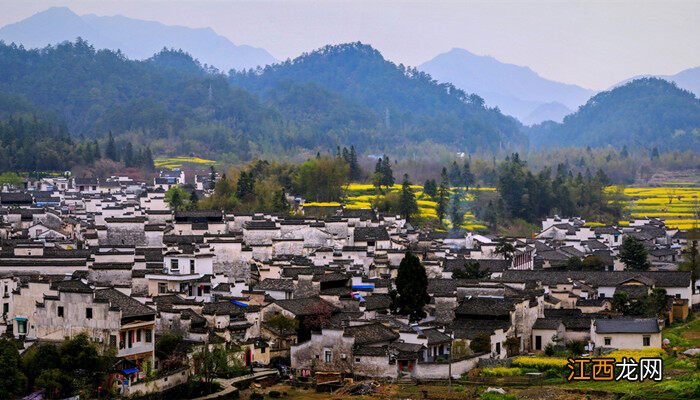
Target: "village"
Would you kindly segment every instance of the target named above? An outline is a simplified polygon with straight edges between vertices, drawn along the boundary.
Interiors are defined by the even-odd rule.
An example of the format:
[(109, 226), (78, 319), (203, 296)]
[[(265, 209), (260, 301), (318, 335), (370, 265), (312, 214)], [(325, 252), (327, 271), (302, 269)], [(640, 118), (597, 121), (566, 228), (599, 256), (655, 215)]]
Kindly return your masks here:
[[(636, 219), (624, 227), (606, 226), (589, 227), (579, 218), (552, 217), (542, 221), (541, 231), (532, 237), (508, 238), (485, 234), (442, 232), (416, 229), (402, 217), (365, 209), (337, 209), (334, 215), (321, 218), (267, 214), (236, 214), (213, 210), (171, 211), (164, 197), (168, 188), (186, 183), (185, 172), (165, 170), (151, 182), (138, 182), (122, 176), (106, 180), (58, 177), (25, 181), (25, 189), (0, 192), (0, 291), (2, 295), (1, 333), (22, 343), (20, 353), (45, 342), (58, 342), (82, 335), (115, 356), (104, 390), (131, 397), (169, 390), (202, 373), (203, 364), (192, 354), (224, 349), (226, 362), (237, 366), (236, 375), (266, 376), (327, 390), (339, 389), (347, 378), (409, 383), (458, 379), (476, 368), (510, 365), (517, 355), (545, 355), (579, 346), (586, 354), (603, 355), (617, 349), (636, 350), (662, 349), (668, 343), (661, 332), (668, 324), (687, 320), (700, 302), (699, 281), (677, 268), (689, 243), (688, 231), (667, 228), (659, 219)], [(414, 314), (400, 313), (394, 301), (402, 264), (409, 258), (418, 260), (426, 273), (428, 301)], [(647, 269), (631, 268), (619, 256), (625, 240), (633, 240), (647, 249)], [(187, 349), (181, 359), (173, 363), (173, 354), (159, 354), (157, 342), (162, 338), (176, 339)], [(201, 196), (207, 196), (210, 175), (193, 176)]]

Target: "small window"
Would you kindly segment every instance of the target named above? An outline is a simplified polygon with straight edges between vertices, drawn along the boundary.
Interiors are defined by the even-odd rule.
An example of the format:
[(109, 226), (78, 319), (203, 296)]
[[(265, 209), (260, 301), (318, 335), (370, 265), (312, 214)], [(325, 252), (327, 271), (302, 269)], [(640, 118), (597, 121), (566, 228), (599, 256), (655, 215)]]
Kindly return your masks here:
[(177, 259), (171, 259), (171, 271), (177, 271), (179, 270), (179, 266), (178, 261)]
[(86, 319), (92, 319), (93, 317), (93, 309), (91, 308), (86, 308)]
[(110, 335), (109, 338), (109, 344), (110, 348), (115, 348), (116, 346), (117, 339), (116, 335)]
[(643, 346), (647, 347), (650, 346), (650, 336), (643, 336)]
[(26, 335), (27, 331), (27, 321), (25, 320), (21, 320), (23, 321), (17, 321), (18, 330), (18, 334), (21, 335)]
[(60, 317), (64, 317), (64, 307), (62, 306), (58, 306), (57, 311), (57, 316)]
[(142, 331), (141, 329), (137, 329), (136, 332), (136, 341), (139, 342), (141, 341), (141, 331)]
[(606, 337), (605, 336), (604, 341), (605, 346), (610, 346), (611, 344), (611, 339), (610, 337)]
[(327, 363), (331, 363), (332, 361), (332, 353), (330, 350), (326, 350), (324, 353), (324, 361)]
[(190, 260), (190, 274), (195, 274), (195, 260)]
[(167, 283), (163, 282), (159, 282), (161, 283), (158, 283), (158, 292), (159, 294), (163, 294), (167, 293)]
[(355, 361), (357, 363), (361, 362), (361, 360), (358, 356), (357, 358), (356, 356)]
[(266, 351), (266, 347), (261, 347), (260, 350), (260, 351), (263, 355)]
[(146, 329), (148, 330), (145, 330), (145, 342), (150, 343), (152, 342), (152, 331), (150, 329)]
[(3, 314), (8, 314), (9, 312), (9, 303), (3, 303)]

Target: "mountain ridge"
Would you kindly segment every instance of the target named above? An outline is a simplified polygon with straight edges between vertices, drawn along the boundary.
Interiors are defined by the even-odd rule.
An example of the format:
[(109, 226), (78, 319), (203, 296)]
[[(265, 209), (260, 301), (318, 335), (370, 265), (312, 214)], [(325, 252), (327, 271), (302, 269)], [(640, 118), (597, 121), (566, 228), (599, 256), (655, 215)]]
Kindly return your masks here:
[(10, 43), (14, 42), (29, 48), (41, 48), (47, 45), (76, 40), (77, 36), (92, 43), (95, 47), (121, 51), (131, 58), (146, 59), (163, 48), (181, 49), (191, 54), (201, 62), (225, 71), (232, 69), (241, 70), (274, 63), (278, 61), (264, 49), (246, 45), (236, 45), (210, 28), (194, 28), (166, 25), (157, 21), (149, 21), (130, 18), (121, 15), (111, 16), (98, 16), (94, 14), (79, 16), (66, 7), (53, 7), (18, 22), (0, 28), (0, 39)]
[(454, 48), (449, 51), (438, 55), (422, 64), (418, 68), (428, 73), (440, 82), (449, 82), (468, 92), (479, 93), (490, 106), (497, 106), (505, 113), (514, 116), (525, 123), (533, 111), (544, 104), (556, 102), (562, 104), (570, 110), (574, 110), (594, 94), (594, 91), (572, 84), (563, 83), (543, 78), (529, 67), (502, 62), (491, 56), (482, 56), (460, 48)]

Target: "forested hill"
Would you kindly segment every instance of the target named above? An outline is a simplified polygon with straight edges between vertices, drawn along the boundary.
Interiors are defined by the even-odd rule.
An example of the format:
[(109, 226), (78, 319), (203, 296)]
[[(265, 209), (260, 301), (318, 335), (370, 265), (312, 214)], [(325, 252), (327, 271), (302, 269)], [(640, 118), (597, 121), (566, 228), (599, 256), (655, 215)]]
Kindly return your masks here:
[(610, 145), (621, 148), (624, 146), (663, 150), (700, 150), (700, 101), (691, 93), (679, 88), (673, 83), (657, 78), (643, 78), (631, 82), (610, 91), (600, 93), (593, 97), (575, 113), (566, 117), (562, 123), (545, 123), (530, 129), (530, 143), (536, 147), (559, 146), (582, 146), (601, 147)]
[(273, 154), (334, 149), (338, 146), (354, 144), (359, 151), (381, 151), (431, 141), (458, 150), (492, 149), (523, 141), (520, 123), (484, 106), (479, 96), (469, 96), (449, 85), (439, 85), (426, 74), (389, 63), (375, 50), (368, 46), (356, 44), (329, 47), (256, 73), (225, 75), (205, 69), (195, 60), (182, 51), (165, 50), (144, 61), (129, 60), (119, 52), (96, 50), (87, 42), (80, 40), (36, 50), (29, 50), (13, 45), (0, 44), (0, 91), (22, 97), (34, 106), (53, 113), (65, 123), (71, 135), (104, 140), (111, 130), (118, 141), (150, 146), (155, 154), (227, 155), (230, 160), (251, 158), (256, 153)]
[[(473, 94), (468, 94), (450, 84), (439, 84), (427, 74), (416, 69), (394, 64), (384, 59), (380, 52), (368, 45), (359, 43), (330, 45), (292, 60), (266, 67), (262, 70), (232, 73), (230, 77), (231, 82), (258, 94), (270, 105), (278, 107), (280, 92), (286, 93), (322, 89), (319, 101), (325, 96), (337, 95), (341, 102), (357, 107), (355, 117), (360, 118), (363, 124), (378, 123), (370, 128), (375, 141), (386, 143), (396, 143), (408, 139), (415, 142), (427, 140), (447, 144), (456, 149), (468, 150), (497, 148), (501, 144), (522, 142), (521, 126), (514, 118), (506, 117), (497, 110), (485, 108), (483, 98)], [(307, 104), (300, 102), (296, 104), (285, 104), (284, 108), (298, 114)], [(320, 112), (318, 118), (338, 120), (332, 115), (337, 112), (331, 109)]]

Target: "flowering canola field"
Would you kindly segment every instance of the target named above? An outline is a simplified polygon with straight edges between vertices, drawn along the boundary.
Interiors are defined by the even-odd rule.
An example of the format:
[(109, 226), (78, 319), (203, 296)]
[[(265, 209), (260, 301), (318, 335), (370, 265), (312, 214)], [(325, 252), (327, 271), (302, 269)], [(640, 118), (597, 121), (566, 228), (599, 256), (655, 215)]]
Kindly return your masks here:
[(159, 157), (154, 160), (154, 166), (158, 168), (166, 168), (170, 169), (182, 167), (185, 164), (202, 164), (213, 165), (217, 161), (205, 159), (197, 157), (190, 157), (182, 156), (180, 157)]
[(625, 188), (624, 193), (628, 201), (627, 205), (631, 218), (657, 217), (665, 220), (666, 225), (672, 228), (685, 229), (691, 229), (700, 225), (700, 220), (698, 214), (700, 210), (700, 187), (655, 187), (653, 188)]
[[(359, 184), (356, 183), (348, 185), (346, 192), (346, 196), (342, 204), (349, 209), (368, 209), (372, 208), (372, 202), (377, 199), (376, 188), (371, 184)], [(436, 202), (423, 192), (423, 187), (420, 185), (412, 185), (411, 187), (416, 197), (420, 215), (422, 218), (431, 219), (437, 219)], [(479, 222), (471, 212), (466, 212), (464, 218), (464, 222), (461, 227), (468, 230), (479, 230), (486, 229), (485, 225)], [(401, 190), (401, 184), (396, 184), (384, 191), (386, 192), (397, 192)], [(465, 193), (464, 200), (468, 203), (474, 199), (473, 193)], [(496, 190), (493, 188), (473, 188), (470, 192), (477, 190), (489, 191)]]

